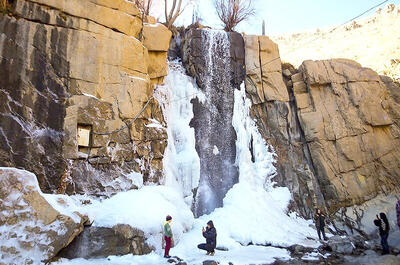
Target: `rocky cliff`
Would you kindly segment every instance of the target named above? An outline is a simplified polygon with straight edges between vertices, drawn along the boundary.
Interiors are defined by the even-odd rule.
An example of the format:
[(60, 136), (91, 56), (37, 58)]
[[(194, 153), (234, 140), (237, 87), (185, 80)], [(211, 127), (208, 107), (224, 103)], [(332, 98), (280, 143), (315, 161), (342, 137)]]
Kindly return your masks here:
[(154, 84), (160, 84), (167, 72), (166, 57), (171, 33), (163, 25), (143, 23), (142, 15), (134, 4), (128, 1), (82, 0), (51, 1), (39, 0), (12, 0), (11, 15), (1, 15), (0, 20), (0, 58), (1, 62), (0, 83), (0, 166), (25, 168), (38, 176), (40, 187), (47, 192), (87, 192), (93, 194), (103, 194), (134, 187), (128, 173), (133, 170), (144, 173), (145, 181), (158, 183), (162, 175), (162, 159), (166, 143), (166, 133), (150, 124), (164, 122), (158, 103), (152, 97)]
[[(246, 91), (253, 104), (251, 111), (263, 136), (274, 149), (276, 156), (277, 175), (274, 179), (278, 185), (287, 186), (291, 191), (294, 199), (292, 207), (304, 216), (311, 217), (315, 207), (321, 207), (332, 213), (344, 208), (362, 204), (378, 196), (398, 193), (400, 168), (399, 113), (399, 84), (388, 77), (380, 76), (372, 70), (350, 60), (336, 59), (321, 61), (306, 61), (297, 69), (289, 64), (281, 62), (278, 45), (266, 36), (251, 36), (243, 35), (244, 41), (231, 42), (230, 55), (230, 71), (233, 75), (232, 84), (241, 84), (240, 71), (245, 67), (246, 75), (245, 79)], [(203, 30), (190, 29), (176, 38), (182, 42), (181, 54), (188, 73), (196, 78), (199, 87), (205, 87), (205, 79), (201, 74), (207, 66), (202, 59), (205, 52), (202, 48), (206, 39), (200, 37)], [(175, 41), (173, 46), (174, 54), (178, 54)], [(225, 109), (229, 108), (229, 104), (225, 103)]]
[(298, 207), (305, 214), (310, 214), (314, 206), (324, 207), (325, 203), (331, 213), (342, 207), (361, 204), (381, 194), (387, 194), (391, 192), (398, 192), (400, 168), (399, 113), (400, 108), (398, 98), (400, 86), (388, 77), (380, 76), (372, 70), (350, 60), (336, 59), (321, 61), (306, 61), (297, 69), (290, 65), (281, 63), (277, 45), (267, 37), (245, 36), (246, 52), (246, 89), (253, 102), (253, 113), (265, 137), (274, 147), (277, 153), (278, 183), (290, 187)]

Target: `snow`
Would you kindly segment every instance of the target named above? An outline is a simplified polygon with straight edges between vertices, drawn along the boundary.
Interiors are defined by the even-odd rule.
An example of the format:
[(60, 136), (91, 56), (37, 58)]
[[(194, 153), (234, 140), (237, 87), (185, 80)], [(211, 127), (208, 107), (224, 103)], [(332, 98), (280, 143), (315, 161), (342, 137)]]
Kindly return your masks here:
[[(91, 200), (91, 204), (85, 206), (83, 210), (94, 220), (93, 226), (110, 227), (120, 223), (127, 224), (144, 231), (149, 243), (155, 247), (155, 253), (138, 257), (130, 255), (101, 260), (103, 264), (168, 264), (158, 255), (162, 255), (161, 240), (162, 222), (167, 214), (173, 217), (172, 227), (176, 244), (170, 253), (180, 257), (190, 264), (200, 264), (208, 258), (203, 251), (197, 249), (197, 244), (205, 242), (200, 229), (205, 226), (208, 220), (213, 220), (218, 234), (217, 247), (226, 251), (217, 250), (213, 259), (223, 264), (271, 263), (277, 258), (285, 260), (291, 258), (287, 250), (264, 245), (285, 246), (300, 244), (309, 247), (319, 247), (319, 242), (307, 238), (316, 238), (316, 231), (310, 227), (311, 222), (298, 217), (295, 213), (287, 213), (287, 207), (292, 197), (287, 187), (274, 187), (273, 177), (276, 173), (273, 148), (267, 144), (260, 134), (255, 123), (250, 117), (249, 110), (252, 102), (246, 97), (244, 85), (235, 92), (234, 114), (232, 123), (237, 135), (236, 149), (236, 162), (239, 168), (239, 182), (229, 191), (224, 199), (222, 208), (218, 208), (210, 214), (195, 219), (190, 209), (192, 205), (193, 191), (199, 184), (200, 163), (195, 147), (194, 130), (188, 125), (193, 117), (191, 99), (198, 97), (204, 100), (204, 96), (197, 87), (193, 79), (185, 75), (185, 71), (180, 62), (176, 61), (169, 64), (169, 73), (166, 79), (166, 85), (158, 87), (154, 97), (160, 102), (167, 125), (168, 145), (164, 158), (165, 184), (161, 186), (142, 186), (143, 180), (139, 173), (132, 173), (132, 179), (139, 182), (139, 189), (120, 193), (108, 199), (102, 200)], [(93, 264), (94, 261), (77, 260), (61, 260), (62, 264)], [(218, 154), (218, 147), (214, 145), (214, 154)], [(253, 147), (252, 155), (249, 146), (252, 141)], [(152, 121), (154, 125), (160, 122)]]
[[(310, 227), (311, 222), (298, 217), (295, 213), (287, 213), (287, 207), (292, 197), (287, 187), (274, 187), (273, 178), (276, 174), (274, 152), (261, 136), (255, 123), (250, 117), (249, 110), (252, 102), (246, 97), (244, 85), (239, 90), (235, 90), (234, 114), (232, 124), (237, 134), (236, 147), (236, 163), (239, 168), (239, 182), (230, 189), (223, 201), (223, 206), (210, 214), (195, 219), (191, 210), (193, 202), (193, 192), (199, 185), (200, 163), (195, 146), (194, 129), (188, 125), (193, 117), (193, 107), (190, 101), (196, 97), (204, 100), (204, 96), (197, 87), (193, 79), (185, 75), (185, 71), (180, 62), (174, 61), (169, 64), (169, 73), (166, 79), (166, 85), (158, 87), (154, 97), (161, 103), (167, 126), (165, 129), (158, 120), (150, 120), (154, 126), (160, 126), (168, 132), (168, 144), (163, 162), (165, 173), (164, 185), (144, 186), (142, 174), (133, 172), (124, 176), (139, 189), (120, 192), (108, 199), (90, 198), (84, 195), (71, 196), (43, 194), (47, 201), (57, 210), (77, 221), (79, 217), (75, 211), (88, 215), (94, 226), (103, 227), (111, 227), (117, 224), (127, 224), (144, 231), (148, 243), (155, 248), (155, 252), (142, 256), (129, 255), (97, 260), (85, 260), (81, 259), (69, 260), (64, 259), (54, 264), (92, 264), (96, 263), (109, 264), (168, 264), (161, 256), (162, 250), (161, 246), (162, 224), (168, 214), (173, 217), (172, 228), (176, 244), (170, 253), (180, 257), (190, 264), (200, 264), (208, 258), (203, 251), (197, 249), (197, 244), (205, 242), (200, 230), (209, 220), (213, 220), (218, 234), (217, 247), (227, 251), (217, 250), (213, 259), (225, 265), (232, 261), (235, 265), (242, 264), (272, 263), (276, 258), (286, 260), (291, 257), (286, 249), (265, 246), (269, 245), (282, 247), (299, 244), (309, 247), (319, 247), (317, 241), (306, 238), (316, 238), (316, 231)], [(219, 152), (218, 147), (214, 145), (213, 152), (216, 156)], [(308, 254), (304, 258), (313, 258), (314, 254)], [(28, 185), (38, 186), (37, 181)], [(253, 152), (249, 152), (251, 142)], [(90, 202), (83, 205), (83, 201)]]
[[(76, 212), (79, 208), (70, 197), (61, 195), (47, 194), (43, 194), (39, 186), (36, 176), (32, 173), (21, 169), (0, 167), (0, 171), (5, 175), (0, 184), (7, 185), (9, 195), (4, 198), (0, 198), (0, 205), (3, 210), (0, 216), (0, 221), (4, 222), (4, 217), (13, 218), (19, 221), (15, 223), (11, 220), (0, 225), (0, 246), (5, 252), (0, 254), (0, 260), (6, 264), (18, 264), (23, 261), (32, 262), (37, 265), (41, 260), (49, 259), (49, 252), (53, 251), (50, 245), (53, 241), (50, 234), (54, 232), (61, 236), (65, 234), (68, 230), (65, 223), (57, 219), (52, 222), (47, 224), (42, 220), (37, 218), (35, 204), (37, 201), (28, 206), (28, 199), (30, 194), (37, 193), (42, 196), (53, 208), (61, 214), (69, 217), (76, 223), (80, 223), (81, 219)], [(14, 254), (10, 256), (10, 249), (15, 249)], [(7, 175), (17, 179), (11, 181)], [(32, 246), (30, 249), (25, 246)]]
[(213, 153), (214, 155), (218, 155), (219, 154), (219, 150), (217, 146), (215, 144), (213, 148)]
[(204, 98), (193, 79), (185, 74), (185, 70), (179, 61), (169, 62), (169, 72), (166, 78), (166, 85), (158, 87), (155, 93), (155, 97), (161, 105), (165, 119), (167, 124), (168, 144), (163, 160), (165, 176), (165, 185), (180, 191), (185, 199), (189, 207), (191, 207), (193, 196), (193, 190), (198, 187), (200, 176), (200, 161), (195, 148), (195, 140), (194, 129), (189, 126), (190, 121), (194, 117), (191, 101), (194, 97)]
[(133, 172), (129, 174), (128, 173), (127, 178), (131, 180), (133, 185), (134, 185), (138, 188), (142, 188), (143, 186), (143, 175), (139, 173), (135, 172)]
[[(249, 246), (239, 248), (233, 251), (217, 251), (214, 257), (207, 256), (199, 250), (193, 249), (187, 250), (192, 253), (192, 257), (184, 261), (190, 265), (202, 265), (204, 260), (214, 260), (220, 263), (220, 265), (228, 265), (230, 262), (236, 265), (259, 264), (273, 263), (277, 257), (283, 260), (288, 260), (290, 257), (287, 250), (270, 247)], [(130, 264), (139, 265), (169, 265), (168, 260), (153, 252), (148, 255), (139, 256), (127, 255), (119, 257), (111, 256), (106, 259), (96, 259), (92, 260), (78, 259), (71, 260), (63, 259), (51, 264), (76, 265), (94, 265), (101, 264), (108, 265), (106, 264), (119, 265), (132, 265)]]
[(327, 253), (324, 255), (318, 252), (319, 251), (315, 251), (313, 252), (305, 253), (305, 255), (301, 258), (302, 260), (311, 261), (318, 261), (321, 257), (325, 259), (329, 257), (330, 255), (331, 254)]
[(90, 97), (98, 100), (99, 99), (95, 96), (90, 94), (85, 93), (81, 93), (85, 96)]
[(75, 265), (99, 265), (97, 264), (105, 265), (109, 264), (116, 265), (156, 265), (154, 264), (161, 265), (167, 265), (169, 264), (166, 259), (165, 259), (159, 255), (152, 253), (152, 254), (141, 256), (128, 255), (122, 256), (111, 256), (106, 259), (95, 259), (91, 260), (81, 259), (76, 259), (72, 260), (62, 259), (57, 262), (51, 264)]
[[(172, 225), (174, 236), (177, 242), (182, 237), (183, 233), (191, 229), (194, 218), (192, 213), (189, 208), (182, 199), (181, 194), (172, 188), (165, 186), (142, 186), (140, 189), (121, 192), (110, 198), (102, 200), (80, 196), (73, 196), (74, 201), (82, 201), (87, 200), (91, 203), (79, 207), (80, 211), (88, 215), (93, 222), (92, 226), (103, 227), (112, 227), (117, 224), (127, 224), (144, 232), (149, 244), (153, 245), (157, 250), (161, 251), (161, 242), (162, 224), (168, 214), (174, 217)], [(133, 177), (138, 179), (139, 172)]]
[(143, 78), (136, 76), (129, 75), (129, 78), (139, 80), (146, 82), (148, 82), (148, 80), (147, 80), (144, 78)]
[(149, 119), (149, 121), (153, 122), (144, 126), (146, 126), (146, 127), (150, 128), (165, 129), (160, 122), (154, 119)]

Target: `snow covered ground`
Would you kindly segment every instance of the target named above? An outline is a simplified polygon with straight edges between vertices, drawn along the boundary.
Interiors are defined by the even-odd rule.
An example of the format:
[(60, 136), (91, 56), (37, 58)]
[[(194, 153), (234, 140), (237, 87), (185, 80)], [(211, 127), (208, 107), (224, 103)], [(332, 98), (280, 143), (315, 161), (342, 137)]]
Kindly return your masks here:
[[(165, 186), (144, 186), (139, 189), (120, 193), (102, 201), (90, 199), (92, 203), (81, 207), (79, 210), (89, 215), (95, 226), (110, 227), (118, 223), (129, 224), (144, 231), (150, 244), (157, 249), (149, 255), (139, 256), (129, 255), (98, 260), (86, 260), (80, 259), (70, 260), (62, 259), (54, 264), (139, 264), (169, 264), (162, 256), (161, 241), (162, 222), (167, 214), (174, 216), (172, 224), (176, 245), (171, 251), (171, 255), (178, 256), (189, 264), (202, 264), (203, 260), (211, 259), (202, 251), (197, 249), (197, 244), (205, 242), (200, 230), (208, 220), (213, 220), (218, 234), (217, 247), (227, 251), (217, 250), (212, 260), (218, 261), (222, 264), (258, 264), (272, 263), (277, 258), (285, 260), (290, 258), (289, 252), (285, 249), (273, 247), (266, 247), (260, 245), (287, 246), (299, 244), (309, 247), (318, 247), (317, 241), (306, 238), (316, 238), (316, 231), (309, 226), (311, 222), (298, 217), (293, 213), (287, 213), (287, 206), (292, 196), (286, 187), (274, 187), (273, 178), (275, 174), (273, 148), (267, 145), (259, 133), (254, 121), (250, 118), (249, 111), (252, 102), (246, 98), (244, 86), (241, 90), (235, 91), (235, 100), (233, 124), (237, 134), (237, 155), (236, 159), (240, 172), (239, 181), (227, 194), (224, 200), (224, 206), (207, 215), (195, 219), (190, 209), (192, 202), (192, 190), (199, 184), (199, 160), (195, 149), (193, 128), (188, 127), (193, 114), (190, 99), (202, 95), (191, 78), (186, 75), (180, 62), (171, 62), (167, 83), (156, 95), (163, 108), (167, 123), (167, 130), (170, 141), (164, 162), (166, 173)], [(249, 147), (252, 138), (254, 163)], [(87, 199), (81, 196), (72, 198), (76, 201)]]

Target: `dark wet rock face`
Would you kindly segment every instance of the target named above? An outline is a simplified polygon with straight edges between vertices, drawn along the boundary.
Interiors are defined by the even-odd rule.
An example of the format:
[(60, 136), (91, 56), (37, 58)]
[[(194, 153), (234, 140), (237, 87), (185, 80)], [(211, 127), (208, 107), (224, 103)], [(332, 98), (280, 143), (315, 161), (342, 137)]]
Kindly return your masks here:
[(238, 170), (235, 165), (236, 153), (236, 134), (232, 124), (234, 100), (234, 90), (239, 87), (243, 79), (243, 38), (238, 34), (212, 30), (191, 30), (186, 33), (183, 51), (184, 64), (189, 74), (195, 77), (202, 93), (193, 103), (194, 117), (190, 125), (195, 128), (196, 147), (200, 160), (200, 182), (195, 201), (194, 211), (197, 216), (212, 212), (216, 208), (222, 206), (222, 201), (226, 193), (238, 180)]
[[(20, 167), (35, 173), (43, 190), (48, 192), (57, 188), (57, 176), (61, 176), (66, 164), (62, 156), (64, 118), (65, 114), (68, 80), (65, 78), (69, 70), (69, 64), (66, 58), (66, 49), (60, 52), (67, 43), (67, 37), (63, 28), (50, 30), (39, 23), (33, 26), (25, 25), (22, 20), (8, 19), (4, 17), (0, 21), (0, 32), (3, 37), (0, 54), (0, 166)], [(55, 48), (49, 50), (49, 46)]]

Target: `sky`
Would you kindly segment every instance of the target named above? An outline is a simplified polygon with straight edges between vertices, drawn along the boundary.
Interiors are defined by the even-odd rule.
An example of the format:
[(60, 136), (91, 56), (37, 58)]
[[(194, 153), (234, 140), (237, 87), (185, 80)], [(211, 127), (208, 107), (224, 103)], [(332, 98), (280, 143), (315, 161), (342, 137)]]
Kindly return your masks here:
[[(290, 0), (253, 0), (256, 11), (256, 16), (246, 22), (242, 22), (235, 30), (239, 32), (244, 32), (248, 34), (261, 34), (262, 22), (264, 19), (266, 23), (266, 35), (274, 35), (284, 33), (297, 32), (338, 25), (343, 23), (362, 13), (373, 6), (384, 0)], [(214, 9), (214, 0), (201, 0), (193, 1), (197, 3), (199, 12), (202, 19), (202, 24), (210, 26), (214, 28), (223, 28), (221, 25)], [(189, 25), (192, 21), (192, 15), (193, 9), (190, 4), (176, 23), (179, 24)], [(160, 21), (164, 20), (161, 9), (163, 0), (156, 0), (155, 8), (153, 12), (156, 17), (160, 17)], [(390, 0), (380, 7), (384, 7), (388, 4), (392, 3), (398, 5), (400, 4), (400, 0)], [(376, 10), (370, 12), (364, 16), (372, 15)]]

